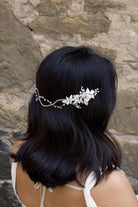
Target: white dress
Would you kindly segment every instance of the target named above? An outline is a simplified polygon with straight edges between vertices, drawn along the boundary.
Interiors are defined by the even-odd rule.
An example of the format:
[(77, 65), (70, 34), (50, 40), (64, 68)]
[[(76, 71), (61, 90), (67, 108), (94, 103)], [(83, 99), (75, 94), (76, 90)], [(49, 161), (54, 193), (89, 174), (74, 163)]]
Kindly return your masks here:
[[(91, 172), (87, 178), (85, 183), (85, 187), (83, 188), (68, 184), (66, 184), (66, 186), (76, 190), (81, 190), (83, 191), (86, 204), (87, 207), (97, 207), (97, 206), (90, 193), (91, 188), (92, 189), (96, 182), (96, 180), (95, 176), (93, 172)], [(16, 196), (20, 203), (21, 203), (22, 207), (27, 207), (27, 206), (23, 204), (19, 198), (19, 197), (16, 192), (16, 171), (18, 162), (16, 162), (12, 161), (11, 172), (12, 184), (14, 192)], [(46, 187), (44, 186), (43, 185), (43, 190), (42, 194), (41, 199), (40, 207), (44, 207), (44, 200)], [(49, 188), (48, 190), (50, 191), (51, 189)]]

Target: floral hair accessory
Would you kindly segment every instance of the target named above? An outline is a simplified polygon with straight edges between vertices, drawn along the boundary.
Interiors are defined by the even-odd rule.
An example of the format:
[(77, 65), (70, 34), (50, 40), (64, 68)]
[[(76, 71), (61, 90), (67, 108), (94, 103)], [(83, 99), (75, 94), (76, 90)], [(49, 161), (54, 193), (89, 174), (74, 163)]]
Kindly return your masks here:
[[(40, 96), (39, 91), (35, 86), (35, 90), (36, 100), (37, 102), (38, 100), (43, 107), (48, 107), (53, 106), (53, 107), (62, 109), (63, 106), (68, 105), (75, 105), (73, 106), (79, 109), (81, 108), (80, 104), (83, 104), (88, 105), (88, 103), (91, 99), (95, 99), (95, 97), (99, 92), (99, 88), (95, 89), (89, 90), (89, 88), (88, 88), (85, 90), (82, 85), (80, 93), (75, 95), (69, 95), (71, 96), (64, 98), (66, 99), (58, 99), (54, 102), (53, 103), (47, 99), (42, 96)], [(56, 105), (57, 102), (61, 102), (63, 104), (59, 105)], [(46, 101), (46, 104), (43, 104), (42, 101), (42, 99), (45, 103)]]

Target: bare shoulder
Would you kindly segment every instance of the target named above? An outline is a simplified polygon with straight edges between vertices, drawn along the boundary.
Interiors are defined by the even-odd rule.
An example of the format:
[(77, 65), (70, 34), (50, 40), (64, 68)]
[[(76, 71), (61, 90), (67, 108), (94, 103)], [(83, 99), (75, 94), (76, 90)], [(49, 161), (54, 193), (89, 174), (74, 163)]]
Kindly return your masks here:
[(16, 142), (12, 147), (10, 151), (9, 157), (10, 165), (12, 162), (12, 158), (10, 156), (11, 152), (12, 153), (16, 154), (18, 150), (19, 150), (21, 146), (25, 141), (23, 140), (20, 140), (16, 141)]
[(129, 182), (126, 176), (119, 170), (115, 170), (111, 173), (110, 173), (108, 177), (103, 179), (100, 183), (91, 190), (91, 194), (94, 199), (96, 203), (99, 207), (125, 207), (138, 207), (138, 202), (135, 195), (130, 183)]

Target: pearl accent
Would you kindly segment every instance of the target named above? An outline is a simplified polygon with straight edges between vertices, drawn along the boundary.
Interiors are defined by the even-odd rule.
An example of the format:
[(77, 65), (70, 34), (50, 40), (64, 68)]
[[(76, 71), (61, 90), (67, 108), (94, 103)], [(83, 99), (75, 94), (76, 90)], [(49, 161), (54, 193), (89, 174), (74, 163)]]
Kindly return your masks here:
[(53, 189), (49, 187), (48, 190), (49, 192), (53, 192)]
[[(71, 96), (64, 98), (66, 99), (58, 99), (54, 102), (53, 103), (44, 97), (42, 96), (40, 96), (39, 91), (35, 86), (34, 90), (35, 90), (36, 101), (39, 101), (42, 106), (44, 107), (48, 107), (52, 106), (56, 108), (62, 109), (63, 106), (68, 105), (75, 105), (73, 106), (79, 109), (81, 108), (80, 104), (83, 104), (88, 105), (88, 103), (90, 100), (91, 99), (95, 99), (95, 97), (99, 92), (99, 88), (93, 89), (91, 90), (88, 88), (85, 90), (82, 85), (81, 87), (81, 91), (80, 89), (79, 94), (73, 95), (69, 95)], [(63, 103), (59, 106), (56, 105), (57, 102), (61, 102)], [(44, 104), (42, 103), (41, 99), (43, 99), (46, 104)], [(48, 103), (50, 103), (48, 104), (47, 104)]]

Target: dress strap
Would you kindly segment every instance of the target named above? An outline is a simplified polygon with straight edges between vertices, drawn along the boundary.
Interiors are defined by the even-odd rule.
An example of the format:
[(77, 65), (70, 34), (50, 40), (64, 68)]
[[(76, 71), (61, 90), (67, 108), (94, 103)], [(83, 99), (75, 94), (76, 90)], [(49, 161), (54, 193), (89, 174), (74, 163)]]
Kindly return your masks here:
[(19, 197), (16, 192), (16, 173), (18, 162), (14, 162), (14, 161), (13, 159), (11, 166), (11, 179), (14, 192), (17, 198), (22, 205), (22, 207), (27, 207), (27, 206), (23, 204), (19, 198)]
[(46, 188), (47, 187), (43, 186), (43, 190), (42, 194), (41, 199), (40, 207), (44, 207), (44, 203), (45, 193)]
[(86, 205), (88, 207), (97, 207), (97, 206), (93, 198), (92, 198), (90, 190), (92, 189), (96, 182), (96, 178), (94, 172), (91, 172), (87, 178), (85, 184), (85, 186), (84, 191), (83, 189)]
[(84, 188), (76, 186), (69, 184), (64, 185), (73, 189), (80, 190), (84, 190)]
[(123, 173), (125, 176), (125, 173), (121, 168), (117, 167), (116, 169)]
[[(93, 198), (92, 197), (90, 190), (91, 192), (91, 190), (94, 186), (96, 182), (96, 177), (94, 172), (91, 172), (87, 178), (85, 183), (85, 187), (84, 190), (83, 190), (86, 203), (86, 206), (89, 207), (97, 207), (97, 206)], [(125, 174), (124, 171), (119, 168), (116, 169), (118, 170), (124, 174)]]
[(17, 166), (17, 162), (12, 161), (11, 170), (11, 179), (14, 192), (16, 195), (16, 172)]

